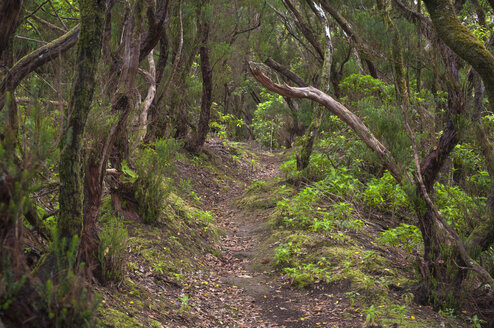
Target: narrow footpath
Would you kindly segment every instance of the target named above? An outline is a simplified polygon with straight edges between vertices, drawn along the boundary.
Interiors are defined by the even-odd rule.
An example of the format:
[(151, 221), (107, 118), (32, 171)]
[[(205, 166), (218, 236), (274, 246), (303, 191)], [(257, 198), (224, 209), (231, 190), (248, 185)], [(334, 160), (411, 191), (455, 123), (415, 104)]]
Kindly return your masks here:
[(235, 184), (224, 190), (216, 190), (207, 209), (215, 214), (218, 223), (227, 233), (221, 237), (221, 256), (208, 255), (206, 263), (199, 263), (205, 270), (198, 272), (193, 281), (182, 291), (187, 295), (191, 295), (189, 309), (199, 322), (199, 327), (331, 327), (344, 328), (363, 327), (363, 320), (358, 313), (346, 313), (348, 306), (342, 289), (336, 287), (329, 290), (327, 286), (317, 285), (309, 289), (300, 290), (290, 287), (290, 281), (270, 266), (271, 257), (259, 260), (256, 253), (261, 237), (269, 231), (262, 212), (250, 212), (239, 208), (236, 203), (252, 181), (269, 179), (280, 175), (279, 168), (283, 160), (281, 156), (258, 152), (258, 167), (253, 172), (249, 172), (244, 185)]

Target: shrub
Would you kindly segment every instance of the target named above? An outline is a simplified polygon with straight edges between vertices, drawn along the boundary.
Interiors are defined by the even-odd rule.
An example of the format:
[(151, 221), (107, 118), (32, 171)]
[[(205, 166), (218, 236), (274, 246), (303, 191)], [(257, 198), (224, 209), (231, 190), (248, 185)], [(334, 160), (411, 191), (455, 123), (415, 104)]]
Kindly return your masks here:
[(80, 274), (83, 270), (84, 265), (83, 263), (76, 267), (77, 255), (79, 244), (79, 239), (76, 235), (68, 244), (66, 238), (60, 239), (56, 232), (52, 232), (53, 240), (50, 244), (51, 256), (54, 260), (53, 273), (50, 279), (39, 283), (38, 289), (39, 297), (39, 301), (38, 308), (50, 322), (50, 327), (94, 327), (96, 311), (101, 301), (101, 296), (97, 294), (93, 295), (85, 287), (85, 280)]
[(436, 192), (436, 202), (439, 209), (449, 224), (458, 231), (461, 235), (465, 235), (469, 233), (473, 227), (473, 222), (470, 221), (471, 218), (481, 213), (480, 207), (479, 205), (485, 202), (485, 198), (479, 197), (475, 198), (469, 195), (457, 186), (450, 187), (443, 185), (440, 183), (436, 183), (434, 187)]
[(279, 147), (281, 137), (280, 135), (284, 120), (282, 118), (282, 114), (286, 111), (284, 102), (282, 96), (272, 94), (265, 92), (261, 92), (261, 97), (265, 100), (257, 105), (252, 122), (252, 128), (256, 140), (265, 146), (272, 148), (276, 148)]
[(325, 194), (334, 194), (340, 196), (350, 196), (354, 197), (359, 195), (361, 187), (360, 181), (353, 176), (346, 168), (335, 168), (331, 166), (327, 169), (327, 173), (325, 179), (315, 184), (317, 188), (321, 190)]
[(286, 245), (281, 243), (275, 251), (275, 257), (274, 255), (276, 265), (281, 266), (287, 266), (291, 264), (296, 256), (302, 251), (299, 247), (294, 246), (292, 242), (288, 242)]
[(280, 209), (283, 216), (283, 223), (289, 226), (307, 228), (311, 226), (315, 213), (314, 209), (316, 204), (319, 199), (319, 190), (311, 187), (306, 187), (299, 192), (296, 196), (289, 200), (285, 198), (277, 203), (277, 208)]
[(233, 135), (236, 129), (241, 128), (245, 124), (243, 120), (238, 118), (231, 114), (224, 114), (218, 113), (216, 118), (210, 121), (209, 126), (212, 131), (216, 132), (217, 136), (223, 139), (227, 139)]
[(398, 246), (403, 248), (411, 253), (415, 249), (419, 248), (423, 242), (421, 233), (418, 227), (413, 225), (405, 224), (400, 224), (397, 228), (389, 229), (381, 233), (378, 239), (379, 243), (386, 244), (392, 246)]
[(115, 217), (111, 217), (102, 230), (99, 235), (100, 239), (100, 244), (98, 250), (98, 256), (102, 269), (102, 273), (103, 279), (107, 282), (120, 282), (124, 279), (126, 271), (126, 261), (127, 255), (126, 251), (128, 244), (129, 238), (127, 230), (124, 226), (122, 220)]
[(158, 140), (154, 145), (149, 145), (139, 151), (136, 163), (136, 168), (138, 177), (134, 184), (134, 189), (135, 197), (138, 203), (138, 210), (139, 214), (145, 223), (156, 223), (159, 219), (161, 213), (165, 205), (165, 200), (171, 189), (171, 185), (164, 176), (171, 175), (174, 170), (173, 161), (181, 144), (172, 138), (165, 140)]
[(380, 210), (386, 210), (394, 213), (396, 210), (408, 208), (409, 206), (408, 198), (404, 190), (397, 184), (395, 180), (387, 170), (380, 179), (374, 178), (368, 182), (363, 193), (363, 198), (365, 203)]

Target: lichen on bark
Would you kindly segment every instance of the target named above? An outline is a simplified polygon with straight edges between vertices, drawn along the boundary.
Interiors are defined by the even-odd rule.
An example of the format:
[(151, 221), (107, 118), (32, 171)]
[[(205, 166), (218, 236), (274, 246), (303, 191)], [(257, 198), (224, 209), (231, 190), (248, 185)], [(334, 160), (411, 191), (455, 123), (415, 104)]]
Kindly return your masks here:
[(60, 145), (61, 150), (59, 171), (60, 179), (60, 214), (58, 224), (58, 228), (61, 236), (69, 238), (81, 234), (83, 222), (83, 163), (81, 154), (82, 150), (83, 135), (91, 104), (94, 91), (96, 70), (101, 51), (106, 2), (102, 0), (79, 0), (81, 23), (80, 37), (77, 46), (76, 60), (77, 64), (70, 101), (67, 111), (68, 121)]

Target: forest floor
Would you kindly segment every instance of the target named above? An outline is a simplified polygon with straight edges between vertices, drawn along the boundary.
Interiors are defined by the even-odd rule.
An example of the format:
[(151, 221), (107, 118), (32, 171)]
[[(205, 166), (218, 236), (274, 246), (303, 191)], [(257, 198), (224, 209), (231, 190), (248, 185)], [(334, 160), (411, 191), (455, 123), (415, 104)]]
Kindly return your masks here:
[[(273, 239), (273, 226), (267, 219), (274, 206), (242, 206), (250, 185), (259, 181), (272, 181), (281, 175), (279, 168), (287, 156), (281, 153), (275, 154), (262, 151), (255, 146), (243, 144), (227, 144), (218, 139), (208, 140), (203, 156), (195, 159), (178, 160), (176, 173), (180, 180), (188, 182), (187, 190), (197, 201), (185, 202), (214, 215), (216, 241), (210, 244), (207, 237), (214, 228), (203, 227), (202, 231), (192, 236), (192, 232), (198, 229), (195, 224), (182, 219), (179, 226), (170, 229), (171, 223), (160, 226), (146, 226), (134, 219), (127, 222), (132, 242), (130, 249), (129, 267), (125, 281), (117, 286), (95, 288), (103, 297), (103, 306), (100, 312), (100, 327), (168, 327), (173, 328), (214, 327), (324, 327), (352, 328), (366, 327), (365, 316), (358, 306), (350, 305), (348, 293), (352, 291), (350, 283), (344, 281), (330, 284), (320, 283), (301, 289), (293, 287), (289, 278), (278, 270), (273, 262), (274, 249), (281, 242)], [(409, 312), (414, 323), (405, 326), (395, 324), (388, 327), (467, 327), (439, 315), (430, 308), (412, 305)], [(161, 265), (174, 255), (179, 260)], [(416, 322), (415, 317), (425, 319)]]
[[(221, 257), (211, 256), (205, 264), (207, 268), (204, 276), (210, 278), (205, 282), (199, 280), (184, 291), (192, 294), (191, 313), (201, 309), (197, 314), (202, 321), (200, 327), (362, 327), (364, 322), (358, 313), (347, 313), (348, 304), (345, 300), (343, 289), (338, 287), (332, 288), (325, 286), (309, 289), (296, 289), (290, 286), (290, 281), (274, 271), (270, 265), (271, 258), (259, 259), (258, 252), (264, 234), (269, 232), (265, 218), (265, 211), (242, 210), (237, 204), (249, 184), (256, 180), (263, 181), (280, 176), (279, 168), (285, 158), (281, 154), (268, 153), (257, 150), (256, 169), (247, 168), (237, 173), (236, 183), (213, 193), (207, 205), (207, 209), (214, 213), (218, 223), (226, 233), (221, 238)], [(237, 183), (243, 180), (243, 184)]]

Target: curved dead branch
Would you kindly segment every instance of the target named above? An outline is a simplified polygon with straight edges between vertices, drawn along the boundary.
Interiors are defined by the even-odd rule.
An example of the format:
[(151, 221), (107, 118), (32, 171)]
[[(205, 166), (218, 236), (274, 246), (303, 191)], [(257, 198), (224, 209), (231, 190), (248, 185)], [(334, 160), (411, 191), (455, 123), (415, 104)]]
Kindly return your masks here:
[(252, 74), (256, 79), (260, 83), (269, 90), (289, 98), (304, 98), (313, 100), (322, 105), (352, 128), (352, 129), (365, 144), (372, 150), (377, 153), (390, 173), (398, 182), (402, 181), (403, 176), (391, 154), (387, 149), (372, 133), (365, 125), (360, 118), (330, 96), (318, 89), (311, 86), (305, 87), (292, 87), (285, 84), (281, 85), (273, 82), (270, 78), (265, 75), (259, 67), (254, 62), (249, 62), (249, 68)]

